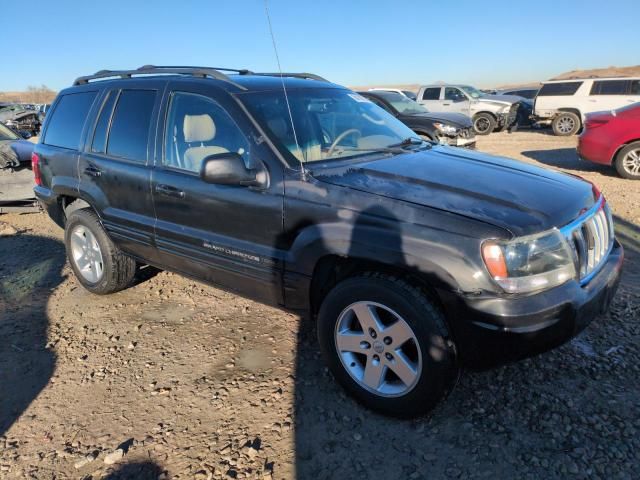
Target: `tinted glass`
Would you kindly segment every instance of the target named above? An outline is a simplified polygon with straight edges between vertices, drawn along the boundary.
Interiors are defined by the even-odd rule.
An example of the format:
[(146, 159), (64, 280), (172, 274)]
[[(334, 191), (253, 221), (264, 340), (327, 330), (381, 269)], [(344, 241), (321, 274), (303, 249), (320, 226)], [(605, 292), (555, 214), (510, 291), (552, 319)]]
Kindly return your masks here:
[(565, 96), (574, 95), (583, 82), (562, 82), (558, 83), (554, 83), (544, 84), (538, 93), (538, 96)]
[(91, 148), (92, 152), (104, 153), (105, 151), (107, 136), (107, 132), (113, 109), (117, 95), (117, 91), (109, 92), (108, 96), (102, 107), (96, 127)]
[(165, 153), (164, 164), (171, 167), (197, 172), (201, 170), (202, 160), (211, 155), (233, 152), (243, 156), (245, 163), (249, 164), (248, 142), (237, 125), (223, 108), (210, 98), (195, 94), (180, 92), (175, 92), (170, 102), (165, 139)]
[(45, 138), (43, 142), (48, 145), (56, 146), (71, 149), (79, 149), (82, 131), (87, 116), (91, 106), (98, 92), (93, 91), (65, 95), (61, 97), (49, 120)]
[(467, 99), (464, 95), (458, 88), (446, 87), (445, 90), (445, 100), (449, 100), (454, 101)]
[(156, 92), (147, 90), (123, 90), (120, 95), (113, 115), (108, 140), (107, 153), (114, 156), (144, 162), (147, 158), (147, 148), (151, 118), (155, 101)]
[(627, 94), (628, 80), (611, 80), (609, 81), (594, 81), (591, 91), (590, 95), (623, 95)]
[(630, 94), (633, 95), (640, 95), (640, 80), (633, 80), (632, 82), (631, 80), (630, 90)]
[(422, 99), (425, 100), (438, 100), (440, 95), (440, 88), (428, 88), (424, 90)]

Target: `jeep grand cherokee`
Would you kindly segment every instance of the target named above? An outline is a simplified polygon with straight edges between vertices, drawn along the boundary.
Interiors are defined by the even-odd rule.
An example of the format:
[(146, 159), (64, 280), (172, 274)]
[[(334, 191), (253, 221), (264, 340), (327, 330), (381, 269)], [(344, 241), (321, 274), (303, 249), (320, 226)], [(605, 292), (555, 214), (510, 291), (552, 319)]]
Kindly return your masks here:
[(256, 74), (242, 69), (229, 74), (213, 68), (147, 66), (133, 71), (105, 71), (79, 79), (56, 97), (33, 157), (37, 196), (50, 215), (64, 230), (69, 262), (82, 286), (99, 295), (128, 287), (139, 264), (149, 264), (188, 275), (269, 304), (311, 313), (316, 319), (320, 348), (335, 378), (358, 400), (377, 411), (400, 416), (415, 416), (430, 410), (450, 389), (462, 365), (477, 366), (533, 354), (562, 343), (580, 331), (607, 306), (618, 285), (623, 256), (622, 248), (615, 239), (610, 210), (602, 194), (591, 184), (579, 178), (501, 158), (425, 142), (388, 113), (356, 93), (310, 74)]

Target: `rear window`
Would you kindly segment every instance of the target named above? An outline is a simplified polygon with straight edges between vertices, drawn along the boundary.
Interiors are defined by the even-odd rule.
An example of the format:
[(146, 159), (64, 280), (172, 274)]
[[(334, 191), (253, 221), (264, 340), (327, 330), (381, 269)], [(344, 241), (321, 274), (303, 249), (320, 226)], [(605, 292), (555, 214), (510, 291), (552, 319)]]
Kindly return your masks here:
[(593, 95), (626, 95), (628, 90), (629, 81), (625, 80), (609, 80), (605, 81), (594, 81), (590, 94)]
[(142, 162), (147, 162), (147, 148), (151, 119), (156, 96), (156, 92), (149, 90), (123, 90), (120, 95), (112, 117), (111, 126), (108, 138), (107, 154), (126, 159)]
[(439, 87), (437, 88), (428, 88), (424, 90), (422, 98), (424, 100), (438, 100), (440, 95), (440, 89)]
[(49, 120), (45, 137), (43, 143), (48, 145), (77, 150), (80, 146), (82, 131), (86, 118), (97, 93), (95, 90), (89, 92), (75, 93), (63, 95), (59, 100)]
[(567, 96), (574, 95), (583, 82), (560, 82), (558, 83), (552, 83), (544, 84), (540, 90), (537, 95), (540, 96)]

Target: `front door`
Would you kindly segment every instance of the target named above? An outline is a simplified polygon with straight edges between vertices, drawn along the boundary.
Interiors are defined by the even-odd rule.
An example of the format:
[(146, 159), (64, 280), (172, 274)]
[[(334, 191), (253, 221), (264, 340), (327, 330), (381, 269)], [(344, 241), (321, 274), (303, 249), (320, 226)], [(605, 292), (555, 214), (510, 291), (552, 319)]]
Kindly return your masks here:
[(150, 188), (150, 159), (154, 143), (153, 135), (156, 119), (165, 82), (145, 83), (143, 88), (136, 88), (133, 79), (130, 88), (106, 90), (100, 100), (95, 128), (90, 131), (84, 150), (79, 156), (78, 169), (81, 190), (89, 202), (96, 207), (103, 223), (111, 238), (125, 251), (139, 257), (153, 260), (155, 250), (152, 245), (155, 219)]
[[(153, 171), (151, 184), (156, 215), (156, 244), (166, 266), (229, 289), (272, 304), (282, 303), (281, 277), (283, 256), (277, 246), (283, 232), (283, 168), (265, 144), (256, 141), (259, 137), (244, 114), (226, 93), (218, 94), (206, 85), (183, 84), (177, 81), (170, 85), (163, 107), (166, 120), (162, 136), (162, 153)], [(270, 185), (262, 190), (240, 185), (217, 185), (204, 182), (199, 175), (203, 160), (208, 156), (232, 151), (240, 154), (248, 167), (259, 162), (265, 165), (270, 175)]]
[(448, 112), (460, 113), (470, 116), (470, 102), (467, 96), (457, 87), (444, 87), (444, 98), (442, 103), (443, 107), (442, 112)]

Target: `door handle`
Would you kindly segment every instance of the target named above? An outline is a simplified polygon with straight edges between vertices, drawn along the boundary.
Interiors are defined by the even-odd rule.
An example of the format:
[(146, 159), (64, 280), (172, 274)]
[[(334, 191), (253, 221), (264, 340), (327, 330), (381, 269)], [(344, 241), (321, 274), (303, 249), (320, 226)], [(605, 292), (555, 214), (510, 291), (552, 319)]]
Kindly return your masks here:
[(156, 193), (172, 197), (181, 198), (185, 198), (185, 192), (175, 187), (169, 185), (163, 184), (158, 184), (155, 188)]
[(85, 168), (84, 173), (90, 176), (95, 177), (100, 177), (102, 173), (100, 169), (99, 169), (93, 165), (89, 165), (89, 166)]
[(449, 106), (452, 104), (448, 103), (443, 103), (443, 106)]

